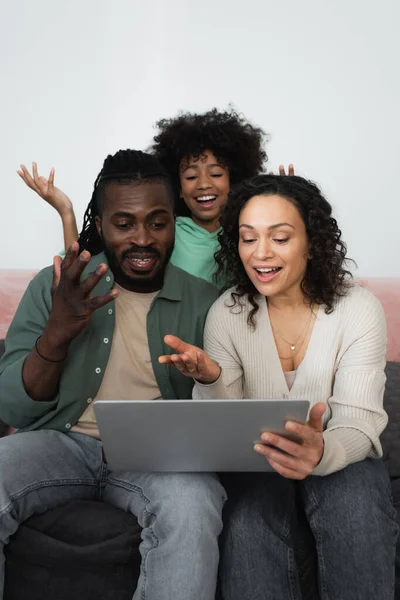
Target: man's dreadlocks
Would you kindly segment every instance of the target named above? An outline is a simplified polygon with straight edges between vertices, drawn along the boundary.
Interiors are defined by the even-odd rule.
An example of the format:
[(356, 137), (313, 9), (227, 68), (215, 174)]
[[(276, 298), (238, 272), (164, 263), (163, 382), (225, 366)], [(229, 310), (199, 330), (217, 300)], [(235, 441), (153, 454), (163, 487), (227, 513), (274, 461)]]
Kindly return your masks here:
[(102, 169), (96, 179), (92, 196), (84, 215), (83, 227), (78, 239), (80, 251), (87, 250), (93, 255), (100, 253), (105, 248), (96, 228), (95, 217), (102, 214), (106, 188), (111, 184), (128, 185), (140, 182), (162, 182), (171, 190), (171, 200), (173, 204), (174, 200), (169, 178), (165, 170), (154, 156), (137, 150), (120, 150), (114, 155), (109, 155), (105, 160)]

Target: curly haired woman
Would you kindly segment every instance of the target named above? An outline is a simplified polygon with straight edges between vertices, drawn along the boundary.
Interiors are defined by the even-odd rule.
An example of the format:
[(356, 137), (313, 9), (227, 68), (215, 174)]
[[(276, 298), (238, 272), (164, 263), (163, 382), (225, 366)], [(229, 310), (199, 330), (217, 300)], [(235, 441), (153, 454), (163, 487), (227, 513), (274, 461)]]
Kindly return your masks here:
[[(216, 270), (214, 255), (219, 248), (218, 237), (220, 230), (219, 220), (221, 212), (227, 201), (230, 186), (260, 173), (267, 158), (263, 147), (266, 136), (262, 130), (252, 125), (240, 114), (233, 110), (219, 111), (215, 108), (203, 114), (183, 113), (174, 118), (160, 120), (157, 124), (158, 130), (151, 150), (160, 161), (170, 176), (177, 199), (176, 210), (176, 231), (175, 246), (171, 261), (175, 265), (210, 282), (217, 283), (214, 277)], [(58, 211), (63, 223), (65, 248), (79, 237), (71, 201), (62, 191), (54, 186), (54, 170), (50, 172), (49, 180), (39, 176), (36, 163), (33, 163), (33, 178), (23, 164), (18, 173), (27, 185), (35, 191)], [(81, 243), (85, 237), (85, 227), (90, 220), (90, 214), (86, 213), (83, 230), (80, 235)]]
[(221, 249), (217, 258), (221, 271), (228, 275), (232, 287), (221, 296), (210, 310), (206, 324), (203, 351), (171, 336), (164, 340), (178, 353), (160, 358), (196, 380), (193, 397), (198, 399), (237, 398), (305, 399), (310, 401), (311, 410), (306, 424), (287, 422), (286, 429), (297, 437), (297, 441), (265, 432), (253, 449), (267, 460), (273, 473), (233, 475), (233, 482), (222, 481), (232, 499), (228, 502), (220, 567), (230, 576), (222, 578), (223, 600), (251, 600), (301, 599), (301, 594), (294, 556), (292, 522), (296, 497), (300, 500), (315, 539), (318, 558), (320, 596), (324, 600), (393, 599), (395, 547), (397, 533), (396, 514), (391, 501), (389, 476), (381, 459), (382, 453), (379, 437), (388, 422), (383, 404), (386, 339), (385, 317), (381, 306), (375, 297), (352, 280), (346, 268), (346, 248), (330, 205), (315, 185), (299, 177), (260, 176), (236, 186), (222, 215)]

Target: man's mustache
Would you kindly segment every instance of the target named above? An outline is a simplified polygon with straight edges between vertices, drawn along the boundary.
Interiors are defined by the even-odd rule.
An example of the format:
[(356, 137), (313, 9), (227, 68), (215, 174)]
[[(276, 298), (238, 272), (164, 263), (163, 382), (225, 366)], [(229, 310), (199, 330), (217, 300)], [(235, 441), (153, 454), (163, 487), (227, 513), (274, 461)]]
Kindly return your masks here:
[(135, 257), (143, 255), (148, 256), (146, 257), (152, 256), (160, 258), (160, 254), (159, 251), (150, 246), (145, 247), (133, 246), (131, 248), (125, 251), (124, 252), (122, 256), (123, 259), (128, 257), (131, 256), (135, 256)]

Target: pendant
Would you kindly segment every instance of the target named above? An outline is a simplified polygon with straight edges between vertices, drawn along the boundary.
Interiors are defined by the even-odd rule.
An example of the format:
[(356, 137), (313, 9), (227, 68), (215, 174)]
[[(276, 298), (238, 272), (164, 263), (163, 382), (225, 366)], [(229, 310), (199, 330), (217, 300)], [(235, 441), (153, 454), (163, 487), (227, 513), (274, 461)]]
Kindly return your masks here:
[(295, 349), (295, 345), (291, 345), (290, 347), (293, 352)]

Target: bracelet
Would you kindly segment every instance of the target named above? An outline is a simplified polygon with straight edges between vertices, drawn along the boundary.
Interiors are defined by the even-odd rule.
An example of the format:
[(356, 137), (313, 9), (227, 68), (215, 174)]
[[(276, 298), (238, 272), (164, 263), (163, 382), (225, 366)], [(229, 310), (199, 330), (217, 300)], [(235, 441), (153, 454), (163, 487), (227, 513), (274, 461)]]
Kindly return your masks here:
[(40, 336), (36, 339), (35, 344), (35, 349), (40, 358), (48, 362), (55, 363), (62, 363), (65, 359), (66, 357), (60, 360), (55, 360), (44, 357), (40, 352), (38, 348), (38, 342), (42, 336)]

